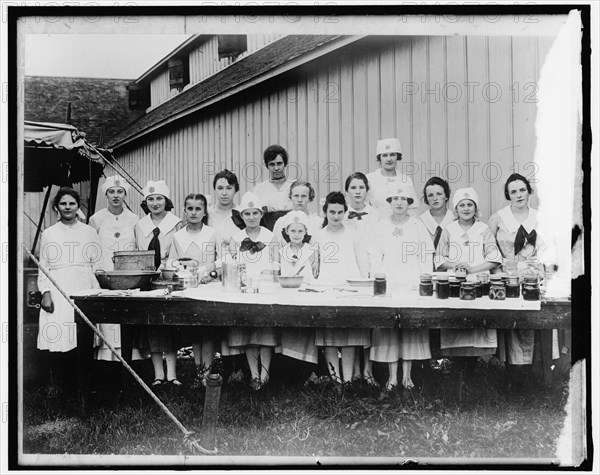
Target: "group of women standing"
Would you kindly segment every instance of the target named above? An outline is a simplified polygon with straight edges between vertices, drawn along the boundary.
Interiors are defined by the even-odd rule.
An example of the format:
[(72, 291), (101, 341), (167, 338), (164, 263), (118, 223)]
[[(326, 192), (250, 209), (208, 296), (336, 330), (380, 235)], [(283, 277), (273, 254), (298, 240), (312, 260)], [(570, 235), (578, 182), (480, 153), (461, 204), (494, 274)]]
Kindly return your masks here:
[[(90, 227), (76, 221), (79, 197), (73, 189), (61, 188), (53, 203), (61, 221), (42, 233), (41, 262), (68, 292), (97, 286), (93, 273), (96, 268), (112, 269), (112, 252), (119, 250), (154, 250), (157, 269), (183, 256), (199, 261), (202, 284), (221, 278), (221, 263), (229, 259), (246, 263), (248, 279), (256, 282), (275, 270), (286, 276), (299, 272), (309, 281), (338, 284), (350, 279), (386, 274), (389, 293), (418, 288), (417, 275), (438, 270), (464, 269), (469, 274), (504, 271), (510, 273), (539, 272), (539, 263), (551, 265), (557, 262), (551, 247), (537, 232), (537, 212), (528, 205), (533, 189), (525, 177), (513, 173), (505, 183), (505, 195), (510, 204), (491, 216), (488, 225), (479, 220), (477, 192), (471, 188), (457, 189), (452, 196), (448, 182), (435, 176), (425, 184), (422, 199), (429, 209), (419, 217), (416, 212), (419, 202), (410, 177), (402, 174), (397, 166), (402, 157), (400, 141), (395, 139), (378, 140), (376, 157), (381, 168), (367, 175), (357, 171), (348, 177), (343, 191), (332, 191), (326, 197), (320, 214), (310, 213), (308, 207), (316, 195), (311, 183), (287, 178), (288, 153), (281, 146), (269, 146), (263, 156), (270, 178), (242, 196), (239, 207), (234, 205), (234, 195), (240, 190), (236, 175), (224, 169), (213, 179), (214, 203), (209, 204), (205, 196), (196, 192), (185, 196), (182, 220), (173, 213), (170, 191), (165, 181), (149, 181), (142, 191), (149, 213), (141, 219), (123, 207), (130, 186), (120, 177), (109, 177), (102, 187), (109, 204), (90, 218)], [(195, 361), (203, 377), (218, 349), (225, 356), (245, 353), (249, 368), (251, 388), (259, 389), (269, 381), (272, 352), (315, 365), (321, 348), (331, 379), (343, 383), (360, 377), (375, 385), (371, 361), (389, 363), (388, 390), (398, 385), (399, 362), (402, 360), (402, 386), (412, 388), (411, 361), (431, 359), (429, 330), (326, 328), (230, 328), (225, 330), (201, 327), (182, 336), (175, 327), (148, 327), (136, 337), (134, 359), (150, 354), (154, 369), (153, 387), (168, 383), (180, 387), (176, 369), (176, 349), (192, 344)], [(55, 342), (43, 337), (49, 325), (73, 324), (73, 311), (40, 271), (39, 286), (43, 294), (38, 347), (51, 352), (71, 351), (77, 344), (73, 337), (69, 345), (60, 338)], [(480, 356), (498, 351), (497, 330), (441, 330), (440, 351), (447, 356)], [(506, 331), (507, 362), (513, 364), (531, 364), (534, 338), (530, 330)], [(119, 348), (118, 325), (100, 325), (104, 336)], [(73, 242), (81, 243), (80, 251), (93, 242), (96, 254), (75, 251), (76, 259), (65, 260)], [(97, 358), (113, 359), (105, 345), (97, 341)], [(50, 252), (56, 244), (61, 258), (55, 259)]]

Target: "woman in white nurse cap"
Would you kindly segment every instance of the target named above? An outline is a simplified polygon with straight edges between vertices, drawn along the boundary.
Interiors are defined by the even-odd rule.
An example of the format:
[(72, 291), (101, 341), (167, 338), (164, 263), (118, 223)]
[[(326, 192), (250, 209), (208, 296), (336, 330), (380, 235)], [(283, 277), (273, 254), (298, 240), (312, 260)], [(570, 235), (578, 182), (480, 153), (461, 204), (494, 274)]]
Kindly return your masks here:
[(439, 262), (438, 270), (454, 269), (458, 267), (466, 269), (467, 273), (485, 272), (495, 268), (501, 263), (501, 256), (495, 239), (489, 227), (484, 223), (478, 220), (478, 194), (472, 187), (456, 190), (452, 200), (456, 221), (451, 222), (442, 232), (436, 253), (436, 258)]
[[(368, 174), (369, 190), (368, 199), (371, 205), (377, 209), (384, 218), (392, 214), (391, 209), (386, 199), (388, 185), (395, 184), (412, 187), (413, 183), (410, 177), (402, 173), (399, 169), (398, 164), (402, 159), (402, 148), (399, 139), (395, 138), (386, 138), (377, 141), (376, 157), (379, 164), (380, 168)], [(416, 201), (412, 203), (411, 208), (419, 207)]]
[[(251, 192), (246, 192), (242, 197), (238, 210), (247, 228), (239, 231), (231, 237), (230, 245), (235, 248), (238, 262), (246, 264), (246, 275), (249, 283), (256, 284), (259, 280), (263, 271), (273, 276), (274, 265), (278, 260), (278, 251), (273, 233), (259, 224), (262, 217), (263, 203), (257, 195)], [(271, 359), (274, 347), (278, 344), (274, 327), (231, 327), (228, 333), (228, 346), (244, 350), (251, 374), (251, 387), (256, 391), (268, 382)]]
[[(182, 220), (170, 212), (172, 205), (170, 198), (170, 190), (163, 180), (155, 181), (149, 180), (143, 190), (143, 195), (150, 212), (136, 223), (136, 238), (138, 250), (155, 250), (155, 265), (157, 270), (168, 257), (174, 235), (182, 226)], [(175, 386), (181, 386), (176, 375), (176, 351), (178, 346), (176, 329), (163, 326), (148, 326), (148, 346), (151, 354), (155, 377), (152, 386), (158, 386), (168, 382)], [(163, 352), (165, 356), (167, 371), (166, 381), (163, 366)]]
[[(104, 270), (109, 271), (113, 270), (114, 264), (112, 259), (115, 251), (131, 251), (136, 249), (136, 241), (134, 231), (135, 226), (139, 218), (136, 213), (124, 208), (124, 201), (130, 188), (129, 184), (122, 177), (115, 175), (107, 178), (101, 187), (101, 191), (107, 197), (107, 207), (99, 210), (90, 218), (89, 225), (95, 229), (99, 236), (102, 254), (101, 265)], [(119, 361), (109, 349), (106, 342), (110, 344), (120, 353), (121, 341), (120, 324), (98, 324), (99, 328), (105, 336), (105, 341), (95, 340), (95, 356), (98, 360)], [(133, 359), (141, 359), (139, 352), (134, 348), (132, 353)]]

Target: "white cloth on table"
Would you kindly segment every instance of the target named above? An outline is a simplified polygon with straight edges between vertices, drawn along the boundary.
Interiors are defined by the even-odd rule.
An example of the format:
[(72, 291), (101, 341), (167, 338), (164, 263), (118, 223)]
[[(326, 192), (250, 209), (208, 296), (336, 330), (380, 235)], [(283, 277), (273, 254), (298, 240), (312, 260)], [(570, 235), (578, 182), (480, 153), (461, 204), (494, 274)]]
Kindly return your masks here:
[[(68, 295), (81, 290), (99, 288), (94, 272), (99, 266), (101, 255), (101, 246), (97, 233), (92, 227), (77, 221), (74, 225), (69, 226), (59, 222), (43, 231), (40, 244), (40, 263), (49, 273), (61, 288)], [(40, 308), (37, 349), (55, 352), (67, 352), (77, 347), (77, 334), (73, 308), (40, 269), (38, 276), (38, 288), (41, 293), (50, 292), (55, 310), (51, 314)]]
[[(89, 224), (97, 231), (102, 249), (102, 260), (100, 266), (107, 271), (114, 271), (113, 252), (122, 251), (131, 251), (137, 249), (134, 228), (140, 217), (125, 208), (120, 214), (116, 215), (105, 208), (95, 213), (90, 219)], [(96, 325), (106, 340), (120, 355), (121, 347), (121, 326), (117, 324), (110, 324), (104, 323)], [(94, 342), (96, 359), (108, 361), (118, 361), (117, 357), (112, 353), (106, 344), (95, 335)], [(132, 359), (142, 359), (142, 356), (137, 348), (132, 348)]]

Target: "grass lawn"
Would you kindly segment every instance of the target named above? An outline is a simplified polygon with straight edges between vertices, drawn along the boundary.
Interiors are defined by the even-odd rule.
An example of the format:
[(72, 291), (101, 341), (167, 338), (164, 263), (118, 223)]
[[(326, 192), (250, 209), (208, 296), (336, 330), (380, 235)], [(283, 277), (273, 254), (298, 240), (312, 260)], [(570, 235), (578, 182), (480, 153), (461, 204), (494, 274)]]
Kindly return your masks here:
[[(429, 457), (506, 458), (556, 458), (556, 443), (564, 421), (568, 387), (567, 378), (556, 378), (551, 389), (545, 389), (526, 372), (517, 388), (508, 386), (504, 368), (479, 362), (463, 388), (462, 401), (458, 399), (459, 370), (455, 367), (446, 372), (430, 367), (428, 362), (413, 369), (414, 391), (398, 390), (387, 393), (359, 382), (341, 390), (330, 382), (308, 386), (275, 380), (259, 391), (252, 391), (245, 382), (223, 384), (217, 428), (218, 455), (394, 457), (408, 458)], [(24, 396), (23, 453), (72, 454), (179, 455), (192, 453), (182, 443), (182, 433), (148, 396), (135, 386), (119, 392), (117, 364), (96, 363), (97, 368), (91, 398), (91, 414), (86, 420), (77, 417), (76, 397), (56, 395), (49, 386), (25, 387)], [(159, 389), (155, 392), (189, 431), (201, 432), (204, 389), (194, 388), (194, 363), (188, 359), (179, 361), (179, 377), (184, 387)], [(135, 364), (146, 381), (151, 380), (151, 364), (147, 361)], [(385, 381), (386, 365), (375, 365), (376, 379)]]

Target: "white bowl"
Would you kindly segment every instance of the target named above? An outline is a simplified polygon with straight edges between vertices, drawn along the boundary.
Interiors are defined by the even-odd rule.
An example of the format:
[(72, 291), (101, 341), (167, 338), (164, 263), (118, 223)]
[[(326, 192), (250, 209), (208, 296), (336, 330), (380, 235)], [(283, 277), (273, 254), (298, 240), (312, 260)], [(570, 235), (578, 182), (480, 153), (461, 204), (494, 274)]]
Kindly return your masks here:
[(353, 279), (348, 279), (346, 280), (349, 285), (353, 287), (366, 287), (373, 286), (374, 279), (370, 278), (355, 278)]

